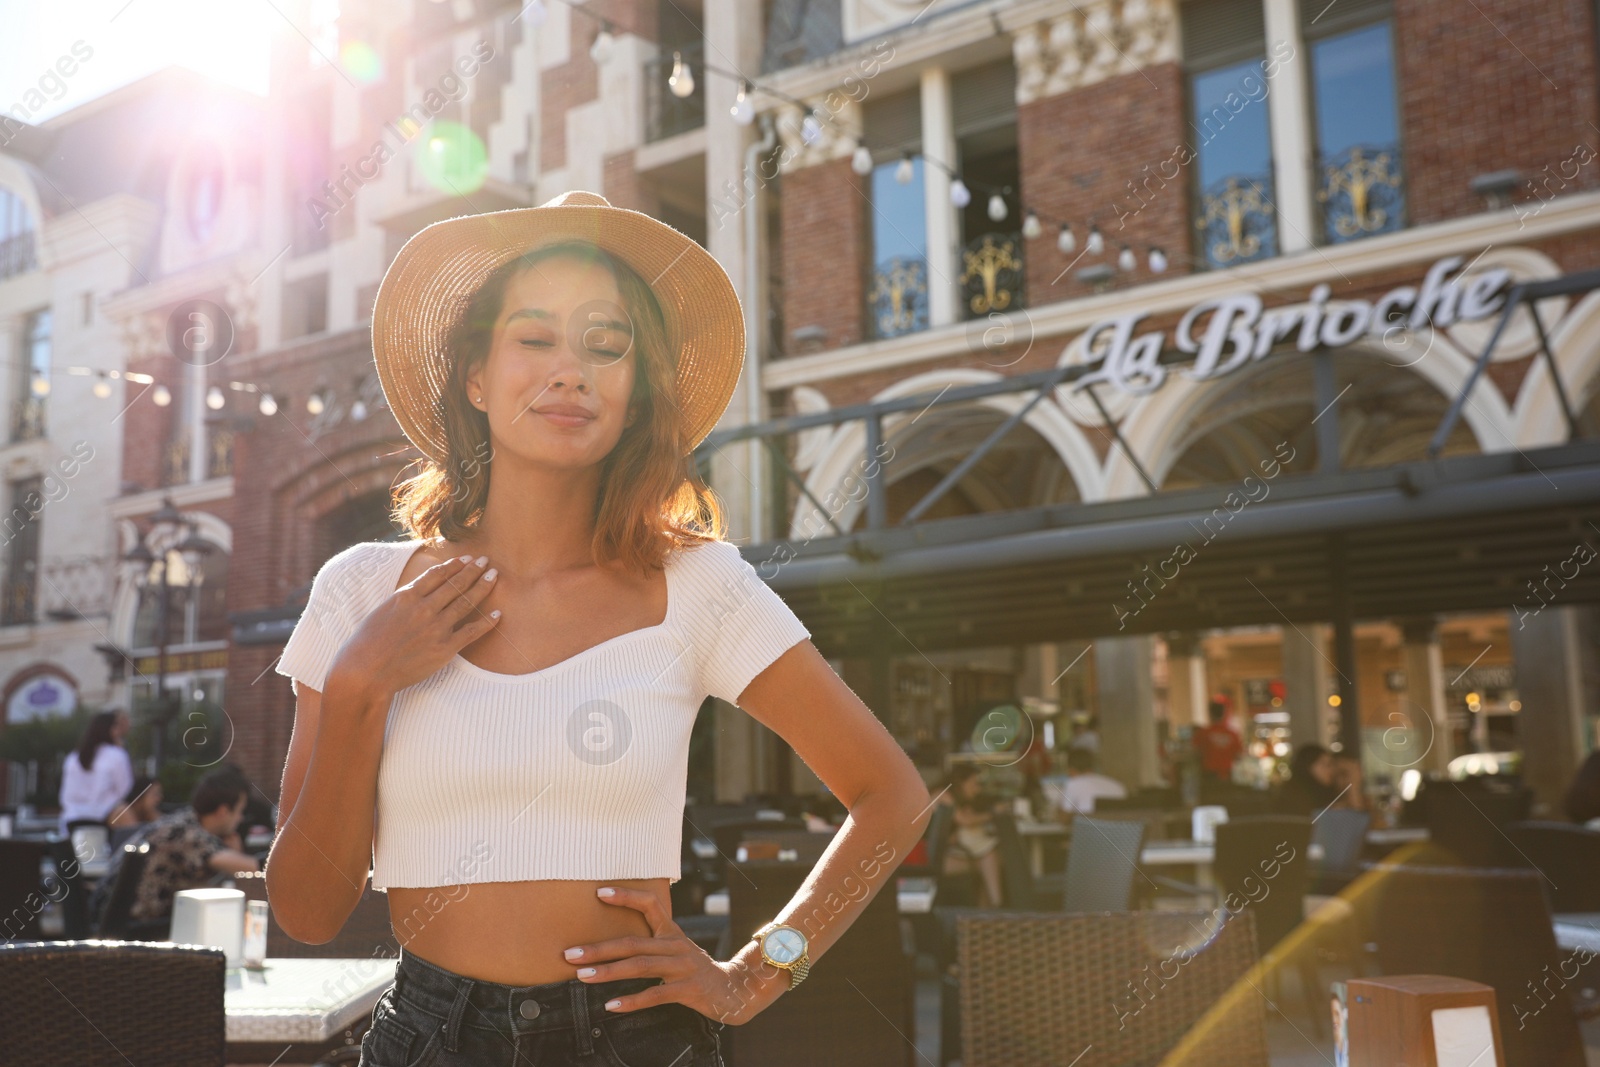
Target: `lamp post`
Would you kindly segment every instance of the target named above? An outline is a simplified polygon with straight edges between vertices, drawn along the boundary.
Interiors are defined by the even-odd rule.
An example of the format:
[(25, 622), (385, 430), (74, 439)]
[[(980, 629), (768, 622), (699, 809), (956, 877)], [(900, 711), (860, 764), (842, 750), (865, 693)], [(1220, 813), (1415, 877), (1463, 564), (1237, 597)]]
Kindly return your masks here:
[(161, 507), (151, 516), (151, 525), (143, 537), (124, 557), (130, 568), (142, 605), (145, 595), (154, 590), (158, 596), (156, 639), (158, 651), (152, 755), (157, 775), (164, 761), (166, 728), (176, 712), (176, 701), (166, 688), (167, 652), (169, 640), (168, 623), (172, 592), (175, 588), (187, 595), (198, 589), (203, 579), (204, 561), (212, 546), (199, 537), (197, 523), (178, 511), (169, 497), (165, 497)]

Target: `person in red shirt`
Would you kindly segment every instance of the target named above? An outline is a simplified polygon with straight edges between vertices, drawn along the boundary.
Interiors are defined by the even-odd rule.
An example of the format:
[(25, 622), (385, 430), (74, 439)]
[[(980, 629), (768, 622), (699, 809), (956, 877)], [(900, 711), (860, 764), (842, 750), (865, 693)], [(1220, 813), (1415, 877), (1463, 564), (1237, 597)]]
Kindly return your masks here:
[(1208, 706), (1209, 724), (1196, 730), (1193, 737), (1202, 772), (1212, 778), (1227, 782), (1232, 780), (1232, 766), (1245, 749), (1238, 734), (1224, 722), (1228, 713), (1226, 705), (1222, 700), (1213, 699)]

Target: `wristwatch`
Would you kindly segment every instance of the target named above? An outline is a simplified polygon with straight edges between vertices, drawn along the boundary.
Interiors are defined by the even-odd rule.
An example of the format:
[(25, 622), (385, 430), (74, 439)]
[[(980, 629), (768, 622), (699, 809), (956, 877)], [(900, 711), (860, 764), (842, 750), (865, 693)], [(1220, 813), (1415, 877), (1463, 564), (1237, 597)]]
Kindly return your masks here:
[(810, 967), (807, 938), (801, 931), (791, 926), (770, 922), (757, 931), (752, 939), (760, 944), (762, 958), (772, 966), (787, 971), (789, 976), (789, 989), (793, 989), (807, 977)]

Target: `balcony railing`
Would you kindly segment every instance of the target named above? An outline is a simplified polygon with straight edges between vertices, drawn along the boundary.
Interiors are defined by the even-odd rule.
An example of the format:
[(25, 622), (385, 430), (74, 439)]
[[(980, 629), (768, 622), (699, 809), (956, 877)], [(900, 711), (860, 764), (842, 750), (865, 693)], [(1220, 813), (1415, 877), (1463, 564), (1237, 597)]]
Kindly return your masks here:
[(1204, 261), (1210, 267), (1217, 268), (1277, 256), (1278, 250), (1272, 179), (1267, 175), (1231, 175), (1201, 191), (1194, 224), (1200, 236)]
[[(645, 105), (645, 138), (647, 143), (653, 143), (703, 126), (705, 119), (704, 103), (705, 95), (700, 84), (688, 97), (681, 98), (672, 93), (668, 81), (674, 66), (674, 56), (671, 50), (646, 61), (644, 73)], [(702, 85), (706, 77), (702, 65), (704, 46), (699, 42), (676, 49)]]
[(12, 236), (0, 241), (0, 280), (34, 270), (37, 266), (35, 235), (32, 231)]
[(208, 430), (209, 451), (208, 456), (208, 477), (215, 478), (231, 475), (233, 467), (234, 433), (228, 429), (213, 427)]
[(874, 272), (868, 292), (868, 304), (874, 335), (880, 339), (927, 329), (929, 321), (927, 267), (923, 258), (892, 257), (881, 262)]
[(20, 625), (34, 622), (36, 617), (35, 591), (37, 586), (31, 569), (15, 575), (8, 574), (0, 585), (0, 625)]
[(1403, 174), (1397, 145), (1357, 145), (1319, 161), (1320, 184), (1316, 196), (1323, 209), (1322, 224), (1323, 238), (1328, 243), (1340, 243), (1365, 236), (1401, 229), (1404, 219)]
[(11, 441), (16, 442), (36, 439), (44, 437), (46, 432), (46, 406), (45, 399), (31, 393), (13, 402), (11, 426)]
[(988, 233), (968, 242), (963, 251), (960, 281), (964, 289), (966, 317), (973, 318), (1020, 308), (1024, 305), (1023, 248), (1019, 233)]

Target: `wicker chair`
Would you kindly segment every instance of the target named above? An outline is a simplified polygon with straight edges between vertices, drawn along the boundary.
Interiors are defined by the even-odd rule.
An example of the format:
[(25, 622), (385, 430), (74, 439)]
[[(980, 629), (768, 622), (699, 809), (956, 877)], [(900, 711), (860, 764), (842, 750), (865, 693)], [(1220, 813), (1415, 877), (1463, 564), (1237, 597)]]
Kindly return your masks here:
[(82, 940), (0, 943), (0, 1002), (15, 1025), (6, 1026), (3, 1061), (21, 1064), (72, 1064), (76, 1067), (126, 1067), (130, 1063), (158, 1063), (168, 1067), (220, 1067), (225, 1061), (225, 1015), (226, 959), (221, 949), (184, 945)]
[(1513, 849), (1510, 866), (1531, 867), (1544, 875), (1546, 890), (1554, 913), (1600, 913), (1600, 832), (1565, 823), (1542, 821), (1511, 822), (1505, 829)]
[(961, 1060), (964, 1067), (1144, 1067), (1156, 1064), (1183, 1045), (1173, 1062), (1188, 1066), (1267, 1067), (1264, 996), (1243, 984), (1256, 957), (1253, 919), (1248, 913), (1217, 919), (1219, 913), (1021, 914), (994, 912), (961, 916), (956, 927), (961, 970)]
[[(1584, 1067), (1586, 1060), (1579, 1024), (1581, 1005), (1597, 1003), (1568, 989), (1561, 964), (1571, 956), (1557, 947), (1540, 875), (1528, 870), (1395, 865), (1383, 864), (1371, 868), (1380, 873), (1371, 898), (1371, 925), (1381, 974), (1435, 974), (1467, 979), (1493, 986), (1508, 1063), (1546, 1067)], [(1577, 981), (1594, 981), (1580, 970)]]
[[(332, 940), (321, 944), (310, 944), (298, 941), (284, 931), (269, 908), (267, 954), (271, 958), (399, 958), (399, 945), (392, 928), (386, 891), (372, 888), (370, 881), (364, 889), (363, 895), (339, 932)], [(244, 892), (247, 900), (268, 900), (264, 872), (243, 872), (232, 876), (236, 888)]]
[(1311, 841), (1322, 848), (1323, 857), (1312, 865), (1313, 892), (1326, 895), (1336, 894), (1357, 877), (1367, 832), (1371, 824), (1371, 812), (1341, 809), (1324, 811), (1316, 819), (1312, 828)]
[(1123, 912), (1129, 909), (1134, 878), (1148, 826), (1141, 820), (1108, 820), (1079, 814), (1073, 821), (1073, 830), (1060, 906), (1065, 912)]
[(1444, 866), (1481, 867), (1513, 867), (1515, 854), (1504, 831), (1510, 823), (1526, 820), (1531, 810), (1532, 792), (1523, 787), (1506, 788), (1483, 783), (1444, 781), (1430, 781), (1418, 796), (1423, 802), (1422, 818), (1429, 831), (1429, 860)]

